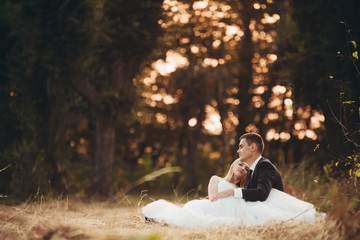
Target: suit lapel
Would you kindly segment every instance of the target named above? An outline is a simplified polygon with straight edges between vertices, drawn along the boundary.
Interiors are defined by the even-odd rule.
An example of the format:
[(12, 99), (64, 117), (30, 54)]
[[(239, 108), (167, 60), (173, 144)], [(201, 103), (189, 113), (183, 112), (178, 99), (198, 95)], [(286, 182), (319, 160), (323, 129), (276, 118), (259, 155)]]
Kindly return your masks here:
[[(257, 167), (259, 166), (260, 162), (262, 162), (264, 159), (262, 156), (259, 161), (257, 163), (254, 169), (254, 171), (250, 170), (248, 173), (247, 180), (245, 187), (246, 188), (251, 188), (252, 179), (253, 179), (256, 172)], [(251, 175), (251, 177), (249, 177), (249, 173), (252, 172)]]
[(254, 169), (254, 173), (255, 172), (260, 163), (265, 159), (262, 157), (261, 157), (257, 163)]

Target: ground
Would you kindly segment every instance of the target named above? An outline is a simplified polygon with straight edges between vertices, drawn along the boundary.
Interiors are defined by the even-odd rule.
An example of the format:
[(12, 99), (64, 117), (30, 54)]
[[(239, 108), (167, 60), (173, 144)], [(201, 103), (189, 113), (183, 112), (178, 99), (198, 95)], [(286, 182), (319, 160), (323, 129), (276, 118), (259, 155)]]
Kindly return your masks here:
[(261, 227), (229, 226), (221, 226), (209, 228), (200, 228), (194, 229), (182, 228), (155, 223), (146, 223), (140, 209), (147, 203), (141, 200), (134, 203), (125, 198), (117, 202), (105, 202), (85, 201), (77, 199), (71, 199), (66, 198), (61, 200), (39, 200), (35, 202), (12, 205), (0, 205), (0, 217), (1, 221), (0, 230), (0, 236), (4, 239), (50, 239), (54, 240), (65, 239), (102, 239), (106, 240), (125, 239), (217, 239), (343, 239), (340, 233), (338, 224), (333, 220), (328, 219), (324, 222), (314, 224), (296, 223), (285, 222), (281, 224), (272, 224)]

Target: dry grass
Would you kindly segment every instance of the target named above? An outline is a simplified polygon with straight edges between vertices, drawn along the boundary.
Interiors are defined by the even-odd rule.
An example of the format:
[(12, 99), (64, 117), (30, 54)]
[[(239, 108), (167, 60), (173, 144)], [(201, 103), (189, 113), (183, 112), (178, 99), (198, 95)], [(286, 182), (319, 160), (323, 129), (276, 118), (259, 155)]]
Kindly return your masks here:
[(268, 225), (261, 228), (257, 227), (231, 226), (222, 226), (210, 228), (202, 228), (192, 229), (182, 228), (151, 223), (145, 223), (144, 217), (141, 213), (141, 208), (145, 203), (142, 199), (132, 202), (128, 199), (117, 203), (99, 202), (86, 202), (78, 200), (72, 200), (66, 199), (64, 200), (41, 201), (13, 206), (0, 205), (0, 217), (1, 221), (0, 230), (1, 239), (111, 239), (345, 239), (341, 235), (339, 225), (334, 221), (329, 219), (325, 222), (313, 224), (300, 224), (288, 223)]

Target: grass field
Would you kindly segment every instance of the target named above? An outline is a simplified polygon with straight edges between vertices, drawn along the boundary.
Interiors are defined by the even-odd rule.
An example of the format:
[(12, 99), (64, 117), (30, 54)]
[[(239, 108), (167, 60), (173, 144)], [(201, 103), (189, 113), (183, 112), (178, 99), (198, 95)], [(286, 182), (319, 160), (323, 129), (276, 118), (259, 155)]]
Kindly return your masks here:
[(330, 219), (314, 224), (296, 223), (285, 222), (281, 224), (266, 225), (261, 228), (257, 227), (233, 226), (221, 226), (209, 228), (200, 228), (194, 229), (182, 228), (154, 223), (145, 223), (144, 217), (141, 213), (142, 206), (151, 200), (137, 199), (133, 197), (132, 199), (126, 197), (119, 201), (111, 202), (105, 202), (83, 201), (75, 199), (50, 200), (46, 201), (42, 199), (28, 203), (24, 203), (10, 206), (6, 205), (0, 205), (0, 217), (1, 221), (0, 230), (1, 239), (79, 239), (184, 239), (345, 239), (341, 230), (341, 226), (335, 221)]

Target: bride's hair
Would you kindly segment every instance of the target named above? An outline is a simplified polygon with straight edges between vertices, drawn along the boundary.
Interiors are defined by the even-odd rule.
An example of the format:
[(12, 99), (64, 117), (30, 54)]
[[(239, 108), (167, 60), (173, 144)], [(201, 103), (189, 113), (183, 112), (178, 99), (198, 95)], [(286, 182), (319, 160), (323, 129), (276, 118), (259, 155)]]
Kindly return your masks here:
[[(240, 159), (239, 158), (235, 160), (234, 161), (231, 165), (225, 177), (224, 176), (224, 180), (225, 180), (232, 183), (232, 182), (234, 175), (233, 170), (234, 166), (240, 162)], [(243, 188), (245, 186), (246, 182), (246, 177), (248, 176), (244, 175), (243, 177), (237, 185)]]

